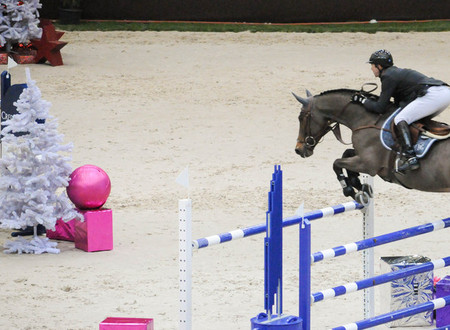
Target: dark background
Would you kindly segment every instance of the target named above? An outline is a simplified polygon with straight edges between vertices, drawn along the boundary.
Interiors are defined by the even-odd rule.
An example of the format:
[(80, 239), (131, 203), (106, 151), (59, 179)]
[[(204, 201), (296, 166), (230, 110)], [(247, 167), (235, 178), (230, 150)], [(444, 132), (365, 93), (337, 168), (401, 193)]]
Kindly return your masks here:
[[(311, 22), (335, 22), (379, 20), (409, 20), (450, 19), (450, 0), (169, 0), (84, 0), (82, 4), (82, 19), (103, 20), (167, 20), (200, 21), (249, 22), (292, 23)], [(58, 19), (58, 0), (40, 0), (43, 6), (40, 12), (42, 18)]]

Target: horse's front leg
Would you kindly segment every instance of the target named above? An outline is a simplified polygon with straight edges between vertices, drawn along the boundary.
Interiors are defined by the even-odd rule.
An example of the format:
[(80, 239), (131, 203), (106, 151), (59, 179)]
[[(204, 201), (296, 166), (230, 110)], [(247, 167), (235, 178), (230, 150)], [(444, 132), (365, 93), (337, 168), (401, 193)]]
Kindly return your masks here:
[[(359, 173), (349, 170), (344, 166), (340, 165), (342, 159), (347, 159), (356, 155), (355, 149), (347, 149), (343, 154), (342, 158), (335, 161), (333, 165), (333, 169), (335, 172), (343, 190), (344, 195), (347, 197), (352, 196), (350, 197), (355, 198), (355, 192), (354, 188), (358, 189), (361, 185), (358, 178)], [(343, 169), (346, 169), (347, 177), (344, 173)]]
[[(371, 188), (367, 185), (362, 185), (359, 176), (361, 171), (362, 173), (365, 169), (364, 164), (359, 156), (357, 156), (354, 149), (347, 149), (343, 154), (342, 158), (336, 160), (333, 164), (333, 168), (341, 185), (343, 189), (343, 192), (346, 197), (351, 197), (361, 203), (360, 198), (361, 193), (365, 193), (372, 197), (372, 193)], [(344, 168), (347, 175), (346, 177), (344, 173)], [(354, 191), (356, 189), (358, 193)]]

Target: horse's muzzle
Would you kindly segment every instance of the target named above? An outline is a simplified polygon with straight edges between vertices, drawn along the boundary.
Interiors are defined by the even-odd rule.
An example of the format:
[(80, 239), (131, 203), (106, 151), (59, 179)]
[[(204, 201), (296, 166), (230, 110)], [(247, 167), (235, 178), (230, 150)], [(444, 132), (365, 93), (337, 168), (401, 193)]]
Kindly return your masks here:
[(303, 143), (297, 143), (295, 150), (295, 152), (303, 158), (305, 158), (310, 157), (313, 153), (313, 147), (310, 147)]

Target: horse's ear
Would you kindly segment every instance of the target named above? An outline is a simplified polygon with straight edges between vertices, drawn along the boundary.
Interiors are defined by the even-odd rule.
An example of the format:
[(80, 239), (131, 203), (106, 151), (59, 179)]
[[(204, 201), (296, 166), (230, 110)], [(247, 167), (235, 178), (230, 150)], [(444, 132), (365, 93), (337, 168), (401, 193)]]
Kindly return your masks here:
[(311, 92), (307, 89), (306, 88), (306, 93), (307, 97), (309, 97), (313, 96)]
[(300, 97), (295, 94), (296, 93), (291, 92), (296, 99), (303, 105), (306, 106), (308, 104), (308, 100)]

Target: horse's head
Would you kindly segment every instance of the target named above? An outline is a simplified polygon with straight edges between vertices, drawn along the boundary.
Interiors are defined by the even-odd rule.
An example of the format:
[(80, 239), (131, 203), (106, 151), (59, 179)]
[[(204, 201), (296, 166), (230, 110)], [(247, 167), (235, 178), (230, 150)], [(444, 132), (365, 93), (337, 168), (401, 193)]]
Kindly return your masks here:
[(308, 90), (306, 92), (308, 98), (301, 98), (293, 93), (294, 97), (302, 104), (302, 108), (299, 117), (298, 117), (300, 125), (295, 152), (304, 158), (308, 157), (312, 155), (315, 147), (320, 140), (330, 129), (330, 121), (317, 111), (314, 111), (314, 98)]

